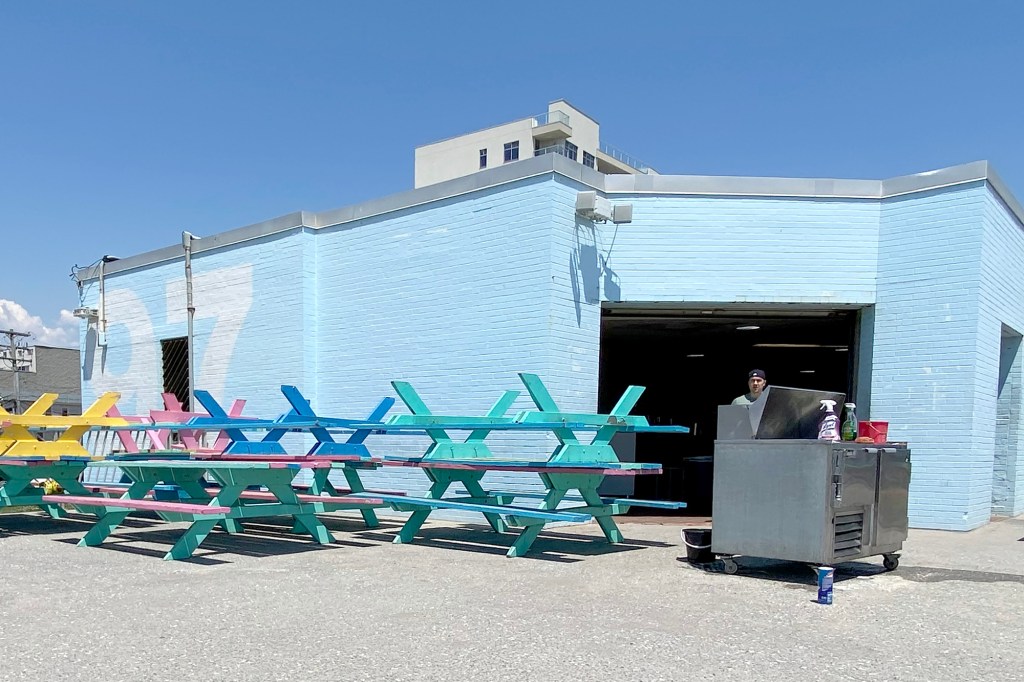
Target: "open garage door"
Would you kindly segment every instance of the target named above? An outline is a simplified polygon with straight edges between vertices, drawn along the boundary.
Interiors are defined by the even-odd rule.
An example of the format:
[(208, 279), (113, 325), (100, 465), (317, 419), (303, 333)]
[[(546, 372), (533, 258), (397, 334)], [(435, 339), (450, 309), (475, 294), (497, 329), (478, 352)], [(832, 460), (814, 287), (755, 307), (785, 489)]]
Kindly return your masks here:
[(646, 416), (652, 424), (689, 426), (693, 431), (690, 436), (639, 434), (634, 442), (617, 442), (617, 450), (635, 451), (636, 461), (662, 463), (665, 472), (662, 476), (636, 477), (633, 493), (639, 498), (687, 501), (689, 515), (710, 515), (714, 442), (718, 407), (747, 392), (747, 374), (753, 367), (765, 370), (769, 384), (834, 391), (853, 395), (859, 352), (861, 311), (855, 308), (765, 305), (682, 307), (667, 305), (608, 304), (603, 308), (599, 389), (599, 409), (608, 412), (627, 385), (634, 384), (648, 387), (634, 412)]

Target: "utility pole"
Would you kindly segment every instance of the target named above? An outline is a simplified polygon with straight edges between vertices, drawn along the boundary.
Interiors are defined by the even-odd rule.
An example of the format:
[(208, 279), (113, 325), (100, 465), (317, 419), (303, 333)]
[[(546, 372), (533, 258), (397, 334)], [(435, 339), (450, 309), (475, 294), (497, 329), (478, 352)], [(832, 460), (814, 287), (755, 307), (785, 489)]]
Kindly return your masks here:
[(192, 241), (200, 238), (187, 231), (182, 231), (182, 243), (184, 251), (187, 322), (187, 351), (188, 373), (188, 403), (186, 410), (195, 411), (195, 373), (194, 350), (194, 322), (195, 308), (193, 298), (191, 257), (193, 248)]
[(21, 414), (20, 388), (20, 368), (18, 364), (17, 353), (18, 346), (17, 339), (30, 337), (32, 334), (25, 332), (17, 332), (10, 328), (9, 330), (0, 332), (8, 337), (8, 343), (10, 358), (11, 369), (13, 374), (14, 408), (14, 414)]

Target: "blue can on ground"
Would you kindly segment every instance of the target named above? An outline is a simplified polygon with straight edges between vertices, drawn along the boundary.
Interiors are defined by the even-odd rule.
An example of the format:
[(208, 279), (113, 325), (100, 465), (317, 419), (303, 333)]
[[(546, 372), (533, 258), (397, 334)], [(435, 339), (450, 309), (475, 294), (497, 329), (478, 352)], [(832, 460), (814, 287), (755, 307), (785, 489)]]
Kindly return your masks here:
[(817, 573), (818, 596), (817, 600), (819, 604), (832, 605), (833, 599), (834, 567), (823, 566), (816, 569)]

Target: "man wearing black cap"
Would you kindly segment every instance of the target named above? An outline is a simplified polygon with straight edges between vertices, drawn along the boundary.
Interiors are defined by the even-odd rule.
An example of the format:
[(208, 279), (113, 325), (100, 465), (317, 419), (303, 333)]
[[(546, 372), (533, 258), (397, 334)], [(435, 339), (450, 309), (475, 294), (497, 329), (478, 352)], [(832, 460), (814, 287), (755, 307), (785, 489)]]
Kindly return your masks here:
[(732, 405), (748, 405), (759, 399), (766, 385), (766, 377), (764, 371), (759, 369), (753, 369), (748, 374), (748, 383), (749, 393), (740, 396), (732, 401)]

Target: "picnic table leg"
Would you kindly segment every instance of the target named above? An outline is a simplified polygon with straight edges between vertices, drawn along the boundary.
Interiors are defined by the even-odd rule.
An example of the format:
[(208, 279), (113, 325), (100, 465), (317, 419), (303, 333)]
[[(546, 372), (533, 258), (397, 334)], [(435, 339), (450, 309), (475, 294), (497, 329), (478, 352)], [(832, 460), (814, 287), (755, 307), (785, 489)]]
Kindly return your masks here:
[(624, 538), (611, 515), (611, 508), (602, 501), (600, 496), (597, 491), (598, 482), (590, 486), (580, 486), (578, 490), (586, 503), (592, 507), (604, 508), (610, 513), (593, 513), (593, 517), (598, 523), (608, 542), (613, 544), (622, 542)]
[[(67, 494), (76, 495), (91, 496), (92, 493), (80, 482), (81, 471), (70, 470), (66, 475), (58, 477), (53, 477), (61, 487)], [(96, 508), (75, 507), (76, 511), (92, 516), (97, 514)], [(60, 512), (63, 517), (66, 513), (61, 507)]]
[[(412, 541), (422, 525), (431, 513), (432, 509), (428, 508), (415, 511), (413, 511), (402, 528), (394, 538), (393, 543), (398, 544), (413, 542)], [(451, 484), (453, 482), (449, 479), (438, 479), (434, 481), (426, 496), (435, 499), (440, 499)], [(432, 472), (427, 471), (428, 475)]]
[(206, 538), (219, 521), (218, 519), (203, 519), (194, 520), (186, 531), (165, 555), (163, 560), (180, 560), (190, 558), (194, 552)]
[[(187, 493), (192, 499), (201, 500), (209, 504), (211, 497), (201, 482), (202, 474), (200, 473), (193, 478), (184, 478), (180, 475), (176, 476), (175, 484)], [(243, 532), (244, 529), (239, 520), (235, 519), (226, 518), (218, 521), (224, 531), (230, 534), (237, 534)]]
[[(98, 546), (120, 525), (132, 510), (126, 509), (113, 509), (107, 508), (106, 512), (101, 514), (94, 526), (89, 530), (78, 544), (78, 546)], [(137, 500), (145, 498), (157, 481), (139, 481), (132, 484), (121, 498)]]
[[(481, 498), (481, 502), (485, 502), (488, 496), (480, 484), (482, 474), (475, 475), (460, 480), (471, 497), (476, 498)], [(495, 532), (502, 533), (507, 531), (508, 527), (504, 520), (498, 514), (490, 513), (485, 513), (484, 515), (489, 524)]]
[[(318, 519), (314, 513), (299, 512), (292, 515), (295, 523), (294, 530), (303, 529), (319, 544), (330, 544), (334, 542), (334, 538), (324, 524)], [(299, 501), (290, 481), (267, 481), (265, 484), (269, 491), (275, 495), (282, 504), (294, 505), (301, 508), (304, 504)]]
[[(343, 466), (341, 470), (352, 493), (361, 493), (365, 492), (365, 488), (362, 483), (358, 473), (355, 469)], [(379, 527), (379, 520), (373, 509), (361, 509), (360, 512), (366, 526), (371, 529)]]
[[(200, 518), (192, 521), (190, 526), (166, 554), (163, 560), (180, 560), (190, 558), (214, 528), (224, 519), (212, 518)], [(247, 488), (247, 483), (231, 485), (223, 485), (220, 491), (215, 497), (211, 498), (207, 495), (210, 505), (231, 507), (236, 503), (241, 493)]]
[[(343, 496), (344, 494), (337, 490), (333, 483), (328, 479), (332, 469), (314, 469), (312, 482), (308, 493), (319, 496), (325, 492), (332, 496)], [(343, 468), (347, 482), (352, 493), (362, 493), (366, 491), (357, 475), (354, 471), (352, 477), (349, 477), (347, 468)], [(379, 526), (379, 521), (372, 509), (360, 509), (366, 527), (371, 529)], [(293, 528), (293, 532), (303, 532), (297, 523)]]
[[(542, 520), (538, 520), (538, 522), (527, 526), (523, 529), (516, 540), (505, 555), (508, 557), (520, 557), (526, 554), (533, 543), (536, 539), (543, 528), (547, 523)], [(545, 510), (553, 510), (557, 508), (567, 491), (558, 488), (549, 490), (541, 506)]]

